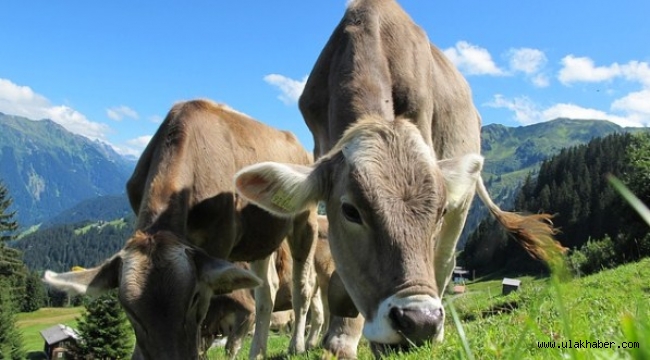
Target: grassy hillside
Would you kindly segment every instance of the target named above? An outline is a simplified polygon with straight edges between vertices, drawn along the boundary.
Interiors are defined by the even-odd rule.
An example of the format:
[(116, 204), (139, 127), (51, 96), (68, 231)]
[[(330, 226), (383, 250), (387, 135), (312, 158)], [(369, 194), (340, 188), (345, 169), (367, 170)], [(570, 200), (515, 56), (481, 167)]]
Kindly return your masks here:
[[(502, 297), (500, 280), (481, 281), (469, 284), (467, 294), (446, 297), (447, 320), (445, 326), (446, 337), (443, 344), (422, 348), (406, 354), (392, 354), (388, 359), (544, 359), (650, 359), (650, 258), (637, 263), (630, 264), (594, 275), (559, 284), (547, 279), (522, 278), (522, 290)], [(280, 356), (288, 348), (289, 336), (276, 336), (269, 341), (269, 356)], [(615, 342), (613, 349), (575, 349), (575, 342)], [(569, 340), (573, 343), (574, 349), (556, 349), (539, 348), (538, 342), (554, 341), (557, 346)], [(373, 359), (366, 343), (362, 342), (359, 352), (359, 359)], [(322, 351), (315, 351), (307, 355), (293, 357), (289, 359), (320, 359)], [(619, 348), (624, 341), (638, 342), (640, 349), (627, 349)], [(224, 359), (223, 349), (215, 349), (212, 354), (212, 359)], [(240, 354), (240, 358), (247, 358), (249, 340)]]
[(110, 221), (114, 219), (121, 218), (133, 215), (127, 196), (124, 194), (122, 195), (109, 195), (96, 197), (83, 201), (68, 209), (50, 218), (46, 221), (42, 223), (42, 228), (65, 224), (74, 224), (84, 222)]
[[(445, 326), (446, 337), (443, 344), (423, 347), (407, 354), (392, 354), (387, 359), (406, 359), (413, 360), (425, 358), (454, 359), (623, 359), (650, 359), (650, 258), (640, 262), (627, 265), (586, 277), (559, 284), (549, 279), (522, 278), (522, 290), (502, 297), (500, 280), (481, 280), (468, 284), (466, 294), (446, 297), (447, 320)], [(43, 345), (40, 331), (58, 323), (74, 326), (76, 317), (80, 316), (81, 308), (69, 308), (59, 309), (45, 308), (33, 313), (19, 314), (17, 320), (24, 337), (25, 349), (29, 352), (40, 351)], [(570, 340), (573, 344), (588, 341), (615, 342), (613, 349), (554, 349), (540, 348), (538, 343), (552, 341), (557, 345)], [(269, 356), (280, 356), (287, 351), (289, 339), (288, 335), (273, 335), (269, 340)], [(373, 359), (366, 342), (362, 341), (359, 351), (359, 359)], [(306, 355), (290, 357), (289, 359), (320, 359), (323, 351), (317, 350)], [(210, 359), (225, 359), (225, 353), (221, 347), (210, 352)], [(624, 341), (638, 342), (640, 349), (627, 349), (619, 348)], [(250, 337), (240, 353), (240, 358), (246, 358), (250, 344)]]
[(505, 200), (498, 197), (502, 189), (515, 187), (524, 180), (527, 173), (537, 169), (543, 160), (557, 153), (564, 148), (586, 143), (597, 137), (602, 137), (616, 132), (639, 131), (641, 129), (623, 128), (610, 122), (599, 120), (574, 120), (562, 118), (528, 126), (508, 127), (498, 124), (492, 124), (484, 126), (481, 133), (482, 143), (482, 154), (486, 157), (482, 175), (487, 182), (491, 180), (490, 191), (500, 201)]
[(75, 307), (73, 308), (42, 308), (34, 312), (28, 313), (20, 313), (17, 317), (17, 327), (21, 330), (23, 338), (23, 344), (24, 348), (28, 354), (28, 358), (39, 358), (34, 354), (43, 351), (44, 340), (39, 332), (57, 324), (62, 324), (70, 326), (74, 328), (76, 325), (76, 318), (81, 316), (82, 307)]
[[(594, 138), (603, 137), (615, 133), (648, 131), (644, 128), (623, 128), (610, 122), (601, 120), (577, 120), (561, 118), (550, 121), (526, 126), (508, 127), (498, 124), (490, 124), (483, 127), (481, 131), (481, 151), (485, 159), (482, 176), (494, 201), (505, 209), (512, 209), (517, 192), (528, 174), (536, 175), (542, 162), (550, 157), (559, 153), (561, 149), (587, 143)], [(462, 249), (468, 236), (477, 228), (479, 224), (487, 215), (487, 210), (476, 198), (469, 213), (463, 233), (458, 244), (458, 249)]]

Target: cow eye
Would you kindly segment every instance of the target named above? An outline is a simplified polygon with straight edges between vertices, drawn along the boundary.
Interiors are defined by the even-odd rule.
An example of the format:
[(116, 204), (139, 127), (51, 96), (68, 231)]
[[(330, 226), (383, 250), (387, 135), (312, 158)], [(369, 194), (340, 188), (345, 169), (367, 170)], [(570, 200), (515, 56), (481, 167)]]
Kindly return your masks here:
[(348, 221), (353, 222), (358, 224), (362, 224), (362, 221), (361, 216), (358, 210), (352, 205), (347, 203), (343, 203), (341, 206), (341, 210), (343, 215)]

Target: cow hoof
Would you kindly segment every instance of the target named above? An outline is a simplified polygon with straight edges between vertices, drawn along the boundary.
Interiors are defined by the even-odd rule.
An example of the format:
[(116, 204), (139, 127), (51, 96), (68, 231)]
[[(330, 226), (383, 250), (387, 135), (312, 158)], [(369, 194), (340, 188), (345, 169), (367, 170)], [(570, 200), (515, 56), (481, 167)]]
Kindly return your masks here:
[(291, 344), (288, 351), (289, 355), (294, 355), (301, 354), (305, 353), (305, 349), (304, 345), (302, 346), (297, 346), (293, 344)]
[(379, 360), (384, 355), (389, 353), (406, 352), (411, 348), (406, 344), (383, 344), (372, 342), (369, 344), (372, 352), (375, 358)]
[(325, 349), (325, 350), (321, 358), (323, 360), (356, 360), (357, 358), (356, 350), (342, 349), (335, 352)]

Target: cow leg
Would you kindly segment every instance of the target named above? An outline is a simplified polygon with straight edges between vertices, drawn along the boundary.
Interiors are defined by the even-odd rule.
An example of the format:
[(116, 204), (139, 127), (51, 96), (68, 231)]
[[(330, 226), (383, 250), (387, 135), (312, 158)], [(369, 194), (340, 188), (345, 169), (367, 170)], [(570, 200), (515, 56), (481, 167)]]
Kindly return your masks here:
[(330, 312), (328, 295), (329, 287), (329, 281), (332, 273), (319, 273), (317, 267), (317, 287), (320, 294), (320, 298), (323, 314), (324, 321), (321, 327), (321, 330), (323, 334), (327, 333), (329, 327), (330, 317)]
[(233, 329), (228, 336), (226, 347), (226, 353), (229, 359), (235, 359), (241, 348), (243, 340), (253, 326), (255, 321), (255, 315), (248, 311), (238, 310), (235, 315), (235, 324)]
[(271, 315), (274, 305), (274, 301), (279, 285), (279, 280), (275, 271), (273, 254), (265, 259), (252, 262), (251, 269), (255, 274), (263, 280), (263, 284), (255, 289), (255, 306), (256, 310), (255, 323), (255, 330), (249, 355), (249, 359), (265, 358), (266, 354)]
[(315, 208), (307, 213), (299, 215), (295, 218), (292, 232), (288, 237), (288, 242), (290, 247), (293, 260), (293, 284), (292, 301), (295, 317), (295, 322), (292, 339), (289, 348), (289, 354), (305, 353), (305, 333), (307, 313), (314, 291), (316, 279), (313, 263), (317, 240), (317, 217)]
[(362, 335), (362, 331), (364, 323), (364, 318), (359, 314), (356, 318), (338, 317), (340, 316), (330, 315), (329, 326), (325, 335), (322, 341), (322, 345), (324, 349), (339, 359), (357, 359), (357, 347)]
[(322, 327), (324, 323), (324, 314), (323, 305), (320, 288), (316, 288), (316, 290), (313, 297), (312, 297), (310, 309), (311, 311), (310, 326), (310, 330), (306, 342), (306, 347), (308, 350), (317, 347), (318, 343), (318, 338), (321, 332)]
[(211, 346), (211, 345), (215, 339), (215, 335), (208, 335), (206, 336), (201, 336), (199, 342), (200, 340), (199, 349), (199, 360), (207, 360), (208, 358), (207, 353)]

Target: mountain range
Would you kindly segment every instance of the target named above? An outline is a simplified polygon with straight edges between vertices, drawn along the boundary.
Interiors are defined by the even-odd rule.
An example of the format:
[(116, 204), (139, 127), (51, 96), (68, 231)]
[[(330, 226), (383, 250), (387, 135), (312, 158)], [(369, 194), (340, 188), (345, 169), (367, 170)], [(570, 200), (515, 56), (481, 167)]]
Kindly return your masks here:
[(13, 199), (13, 208), (16, 212), (16, 220), (24, 227), (44, 222), (81, 202), (102, 196), (124, 194), (126, 181), (134, 168), (135, 162), (120, 155), (104, 143), (71, 133), (58, 124), (50, 120), (33, 121), (25, 118), (0, 113), (0, 178), (4, 183)]
[[(516, 194), (528, 175), (536, 176), (540, 166), (543, 161), (560, 152), (561, 149), (587, 143), (591, 140), (598, 137), (604, 137), (613, 133), (648, 131), (648, 128), (625, 128), (608, 121), (598, 120), (558, 118), (550, 121), (525, 126), (509, 127), (499, 124), (490, 124), (482, 127), (481, 136), (481, 142), (482, 154), (485, 158), (482, 175), (488, 189), (494, 201), (506, 210), (512, 210)], [(487, 215), (487, 210), (476, 197), (471, 208), (458, 247), (462, 248), (465, 241)], [(513, 209), (517, 211), (524, 211), (527, 209)]]
[(559, 118), (551, 121), (518, 127), (509, 127), (499, 124), (491, 124), (483, 127), (481, 133), (481, 142), (482, 154), (485, 158), (482, 174), (484, 180), (488, 182), (488, 188), (499, 203), (505, 206), (512, 206), (506, 195), (511, 194), (530, 172), (535, 173), (542, 161), (555, 154), (564, 148), (586, 143), (597, 137), (603, 137), (613, 133), (645, 131), (647, 128), (625, 128), (610, 122), (602, 120), (578, 120), (563, 118)]
[[(105, 222), (133, 215), (125, 194), (125, 184), (135, 165), (135, 161), (119, 155), (109, 145), (71, 133), (51, 120), (35, 121), (20, 117), (0, 113), (0, 179), (6, 186), (14, 201), (13, 209), (20, 224), (24, 229), (37, 224), (47, 228), (78, 223), (87, 224), (94, 221)], [(542, 161), (557, 153), (563, 148), (587, 142), (596, 137), (602, 137), (616, 132), (641, 131), (641, 128), (623, 128), (610, 122), (599, 120), (573, 120), (563, 118), (528, 126), (510, 127), (497, 124), (486, 125), (482, 129), (482, 152), (485, 159), (483, 177), (495, 201), (507, 209), (511, 208), (516, 191), (529, 173), (534, 175)], [(463, 238), (475, 228), (485, 215), (485, 211), (479, 206), (474, 206), (469, 215)]]

